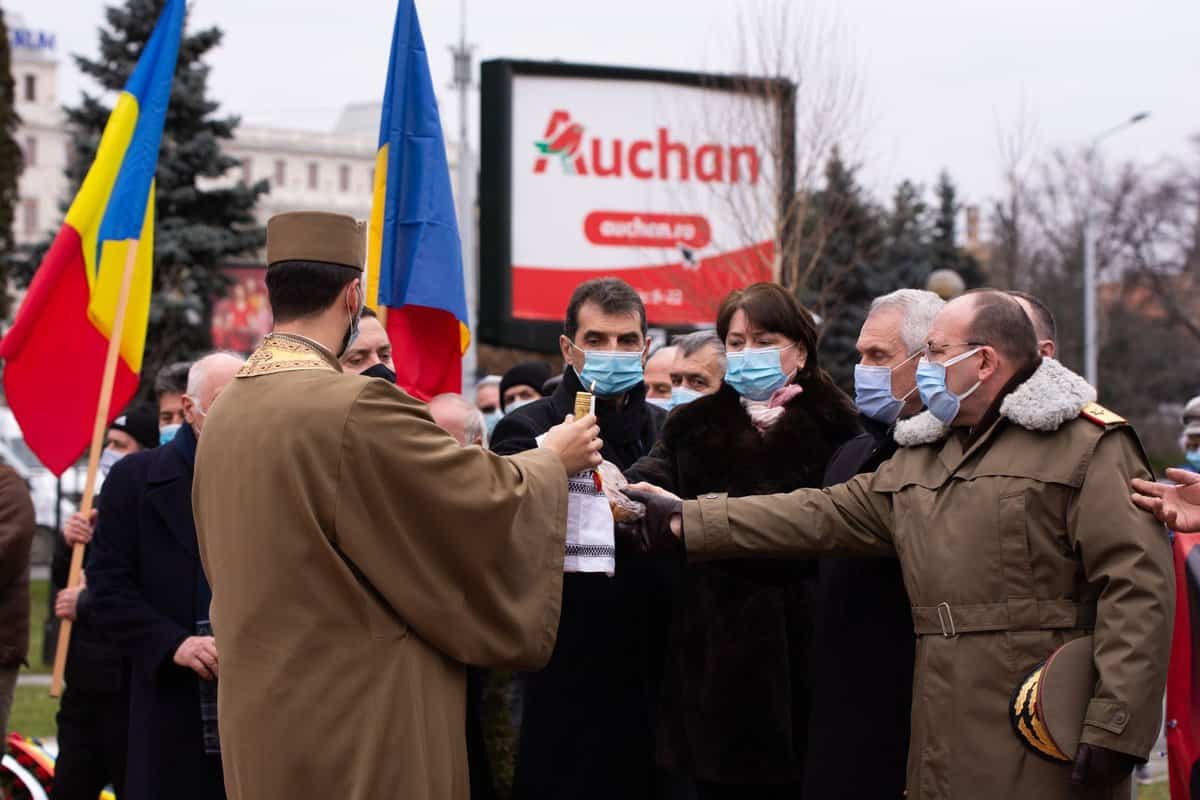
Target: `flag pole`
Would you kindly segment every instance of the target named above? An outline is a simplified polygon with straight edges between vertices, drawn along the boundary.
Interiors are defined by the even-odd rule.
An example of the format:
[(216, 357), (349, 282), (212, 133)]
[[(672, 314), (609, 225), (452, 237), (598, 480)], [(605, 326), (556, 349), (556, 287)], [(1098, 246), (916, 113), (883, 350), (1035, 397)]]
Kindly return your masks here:
[[(138, 250), (139, 239), (129, 240), (120, 290), (108, 344), (102, 382), (98, 400), (88, 461), (88, 468), (80, 512), (89, 519), (93, 508), (95, 484), (107, 426), (123, 330)], [(63, 618), (60, 624), (49, 696), (55, 698), (60, 697), (73, 624), (71, 620)], [(81, 543), (74, 543), (72, 551), (67, 588), (75, 588), (80, 584), (85, 546)]]

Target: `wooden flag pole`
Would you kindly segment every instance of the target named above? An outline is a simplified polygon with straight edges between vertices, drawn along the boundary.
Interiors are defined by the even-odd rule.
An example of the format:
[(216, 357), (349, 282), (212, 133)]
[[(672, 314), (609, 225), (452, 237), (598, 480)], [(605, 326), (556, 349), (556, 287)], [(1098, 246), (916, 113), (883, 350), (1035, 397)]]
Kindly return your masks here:
[[(93, 507), (95, 484), (106, 432), (122, 335), (138, 250), (139, 241), (135, 239), (129, 241), (120, 290), (109, 340), (94, 424), (85, 485), (80, 511), (85, 517), (90, 517)], [(49, 696), (56, 698), (60, 697), (72, 629), (72, 620), (61, 619)], [(80, 582), (85, 546), (79, 542), (73, 545), (67, 588), (76, 588)]]

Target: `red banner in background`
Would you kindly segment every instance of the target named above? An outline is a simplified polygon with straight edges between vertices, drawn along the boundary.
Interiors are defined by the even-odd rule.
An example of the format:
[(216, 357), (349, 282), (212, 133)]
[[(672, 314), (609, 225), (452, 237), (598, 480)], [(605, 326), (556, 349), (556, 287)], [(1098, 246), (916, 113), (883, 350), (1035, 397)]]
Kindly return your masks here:
[(733, 290), (758, 281), (773, 280), (774, 246), (772, 242), (764, 242), (751, 247), (697, 260), (619, 269), (554, 269), (514, 265), (512, 277), (512, 315), (515, 319), (560, 321), (571, 294), (580, 283), (598, 277), (618, 277), (626, 281), (638, 292), (646, 306), (648, 320), (653, 325), (680, 326), (713, 324), (721, 301)]
[(1200, 534), (1176, 534), (1174, 542), (1174, 560), (1176, 575), (1176, 615), (1169, 668), (1166, 717), (1171, 800), (1200, 800), (1200, 543)]
[(211, 331), (214, 348), (248, 354), (253, 351), (272, 328), (272, 317), (265, 284), (266, 269), (259, 267), (227, 267), (222, 271), (233, 281), (226, 294), (214, 303)]

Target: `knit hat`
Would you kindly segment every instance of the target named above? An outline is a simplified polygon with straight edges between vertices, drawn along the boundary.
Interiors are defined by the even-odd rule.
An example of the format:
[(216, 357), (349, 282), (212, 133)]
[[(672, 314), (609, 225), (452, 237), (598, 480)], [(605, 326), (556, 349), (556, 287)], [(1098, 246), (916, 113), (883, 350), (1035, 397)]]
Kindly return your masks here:
[(550, 377), (552, 373), (550, 366), (543, 361), (529, 361), (515, 365), (505, 373), (500, 383), (500, 392), (502, 409), (504, 405), (503, 399), (506, 392), (511, 388), (522, 385), (531, 387), (540, 394), (543, 385)]
[(160, 438), (157, 413), (154, 407), (145, 403), (139, 403), (128, 408), (110, 424), (109, 429), (123, 432), (131, 436), (144, 449), (158, 447)]

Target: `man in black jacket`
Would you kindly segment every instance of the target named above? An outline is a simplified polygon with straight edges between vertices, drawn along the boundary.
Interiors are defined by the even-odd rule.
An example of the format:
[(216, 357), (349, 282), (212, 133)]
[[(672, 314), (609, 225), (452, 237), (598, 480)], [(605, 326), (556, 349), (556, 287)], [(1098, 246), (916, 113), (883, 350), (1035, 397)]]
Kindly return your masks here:
[[(819, 563), (812, 669), (813, 691), (803, 796), (831, 800), (890, 800), (903, 797), (909, 736), (915, 642), (909, 603), (897, 559), (826, 558)], [(856, 400), (864, 433), (843, 444), (831, 457), (824, 476), (824, 486), (841, 483), (860, 473), (871, 472), (896, 452), (891, 430), (898, 419), (912, 417), (923, 409), (914, 378), (929, 327), (944, 302), (932, 292), (902, 289), (874, 300), (856, 345), (861, 359), (855, 370)]]
[(225, 792), (216, 732), (216, 691), (220, 662), (208, 619), (211, 593), (199, 555), (191, 502), (193, 469), (197, 441), (212, 405), (243, 364), (241, 358), (221, 353), (202, 358), (191, 367), (183, 405), (185, 422), (171, 442), (154, 450), (128, 455), (113, 467), (105, 481), (97, 527), (87, 567), (92, 619), (107, 633), (130, 661), (130, 728), (125, 792), (120, 800), (223, 800)]
[[(59, 589), (54, 602), (57, 617), (74, 620), (65, 671), (66, 687), (57, 716), (57, 753), (52, 800), (95, 800), (105, 786), (112, 785), (118, 797), (123, 797), (129, 717), (128, 662), (92, 618), (92, 594), (86, 586), (86, 571), (78, 587)], [(157, 447), (159, 439), (158, 413), (154, 407), (141, 403), (129, 409), (110, 424), (101, 461), (101, 472), (105, 475), (112, 465), (127, 455)], [(73, 514), (64, 527), (63, 536), (56, 543), (51, 573), (56, 587), (66, 587), (72, 548), (77, 543), (87, 546), (92, 538), (96, 516), (95, 510), (89, 518), (80, 513)]]
[[(565, 576), (557, 643), (547, 668), (527, 676), (513, 796), (519, 800), (546, 800), (595, 798), (633, 800), (658, 796), (653, 731), (665, 626), (669, 610), (657, 563), (621, 563), (614, 578), (598, 573), (573, 573)], [(537, 447), (537, 438), (573, 412), (576, 392), (593, 390), (605, 458), (623, 470), (652, 450), (667, 414), (646, 402), (642, 373), (647, 348), (645, 307), (636, 292), (623, 281), (609, 277), (580, 284), (569, 302), (560, 346), (568, 369), (553, 396), (534, 401), (503, 418), (494, 431), (492, 450), (505, 456)]]

